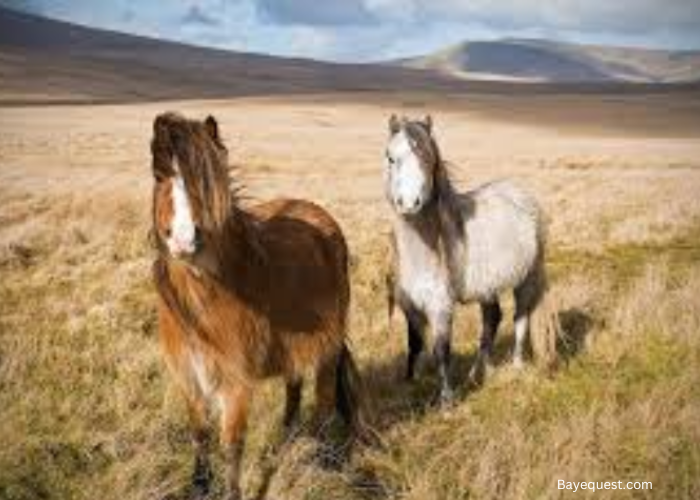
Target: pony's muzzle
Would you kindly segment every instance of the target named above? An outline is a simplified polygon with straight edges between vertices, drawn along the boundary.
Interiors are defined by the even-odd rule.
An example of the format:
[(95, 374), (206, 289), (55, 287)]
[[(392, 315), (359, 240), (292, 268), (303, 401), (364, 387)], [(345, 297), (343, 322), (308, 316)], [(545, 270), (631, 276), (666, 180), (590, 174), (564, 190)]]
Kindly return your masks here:
[(395, 202), (396, 207), (399, 212), (404, 215), (414, 215), (419, 212), (423, 205), (421, 196), (409, 197), (405, 197), (400, 195), (396, 197)]
[(190, 235), (183, 236), (176, 233), (171, 236), (168, 240), (168, 245), (171, 255), (176, 258), (185, 258), (190, 257), (196, 254), (201, 250), (203, 243), (202, 231), (199, 227), (195, 227), (193, 233)]

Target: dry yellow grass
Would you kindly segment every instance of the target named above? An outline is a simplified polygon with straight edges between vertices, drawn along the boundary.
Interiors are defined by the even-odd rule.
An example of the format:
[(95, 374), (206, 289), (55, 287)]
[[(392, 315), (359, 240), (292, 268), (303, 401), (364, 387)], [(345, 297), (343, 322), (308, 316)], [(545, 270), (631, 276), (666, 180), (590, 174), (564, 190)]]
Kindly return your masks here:
[[(149, 282), (152, 252), (147, 243), (151, 186), (148, 144), (153, 116), (167, 108), (199, 116), (216, 113), (249, 196), (256, 200), (284, 194), (314, 199), (327, 206), (343, 225), (352, 250), (353, 305), (350, 337), (373, 396), (383, 448), (360, 451), (341, 471), (323, 470), (313, 459), (314, 442), (306, 437), (284, 446), (281, 453), (266, 458), (266, 445), (275, 439), (281, 407), (280, 387), (266, 384), (256, 402), (245, 462), (245, 489), (252, 495), (263, 488), (268, 462), (273, 470), (267, 498), (308, 499), (402, 498), (419, 500), (477, 498), (560, 498), (557, 481), (653, 481), (653, 491), (617, 491), (613, 498), (700, 498), (700, 240), (700, 143), (667, 115), (668, 126), (634, 133), (570, 125), (560, 98), (561, 127), (491, 119), (484, 113), (426, 98), (353, 101), (351, 96), (336, 100), (326, 97), (88, 107), (42, 107), (2, 109), (0, 132), (0, 499), (180, 499), (186, 492), (191, 457), (184, 412), (160, 361), (154, 323), (154, 295)], [(388, 210), (382, 198), (381, 161), (387, 114), (401, 107), (412, 114), (437, 109), (436, 133), (461, 187), (500, 177), (511, 176), (538, 194), (550, 216), (552, 292), (564, 330), (561, 369), (551, 377), (532, 368), (518, 374), (507, 366), (511, 322), (504, 322), (499, 349), (500, 366), (484, 388), (470, 392), (463, 388), (456, 408), (441, 412), (429, 404), (437, 385), (431, 369), (425, 365), (415, 386), (400, 382), (405, 340), (400, 322), (389, 329), (384, 292)], [(479, 323), (474, 306), (461, 310), (456, 331), (456, 373), (462, 382), (472, 356)], [(578, 492), (582, 497), (607, 498), (611, 492)]]

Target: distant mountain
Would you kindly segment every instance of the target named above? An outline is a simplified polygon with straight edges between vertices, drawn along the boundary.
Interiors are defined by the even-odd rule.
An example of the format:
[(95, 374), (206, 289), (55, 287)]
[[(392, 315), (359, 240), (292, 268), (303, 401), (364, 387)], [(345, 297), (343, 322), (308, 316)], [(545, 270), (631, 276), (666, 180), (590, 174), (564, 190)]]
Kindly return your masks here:
[[(90, 28), (0, 8), (0, 105), (47, 103), (96, 103), (186, 99), (202, 99), (310, 93), (382, 91), (392, 93), (411, 91), (449, 93), (474, 92), (620, 92), (666, 92), (674, 86), (628, 84), (628, 82), (687, 82), (698, 76), (698, 54), (583, 47), (546, 42), (520, 41), (463, 44), (427, 57), (382, 64), (342, 64), (213, 49)], [(525, 85), (511, 82), (476, 81), (490, 76), (500, 80), (521, 80), (555, 82)], [(698, 90), (695, 82), (690, 90)]]
[(239, 96), (340, 91), (397, 90), (453, 90), (466, 88), (465, 82), (440, 74), (386, 65), (326, 63), (307, 59), (293, 59), (199, 47), (90, 28), (0, 8), (0, 104), (44, 102), (107, 102), (164, 99), (220, 98)]
[(505, 39), (500, 41), (486, 42), (465, 42), (425, 56), (401, 60), (396, 63), (404, 67), (434, 70), (444, 74), (470, 79), (488, 79), (545, 82), (617, 82), (676, 83), (700, 81), (700, 51), (675, 51), (572, 44), (545, 40)]

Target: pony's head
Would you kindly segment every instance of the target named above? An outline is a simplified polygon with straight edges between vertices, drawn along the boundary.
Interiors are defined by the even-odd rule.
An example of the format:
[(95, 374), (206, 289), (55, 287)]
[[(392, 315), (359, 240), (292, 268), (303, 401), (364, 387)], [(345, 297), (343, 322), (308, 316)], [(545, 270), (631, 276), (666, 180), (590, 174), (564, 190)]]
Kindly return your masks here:
[(400, 215), (409, 216), (417, 214), (435, 198), (435, 191), (439, 186), (440, 176), (444, 175), (444, 168), (439, 150), (432, 134), (432, 119), (428, 115), (422, 120), (410, 120), (392, 115), (389, 121), (390, 136), (386, 150), (385, 181), (386, 197)]
[(165, 113), (156, 117), (151, 145), (153, 174), (155, 182), (153, 196), (153, 230), (160, 248), (176, 258), (191, 257), (200, 251), (208, 239), (223, 227), (229, 215), (232, 201), (228, 168), (227, 150), (220, 138), (217, 121), (209, 115), (204, 121), (190, 120), (174, 113)]

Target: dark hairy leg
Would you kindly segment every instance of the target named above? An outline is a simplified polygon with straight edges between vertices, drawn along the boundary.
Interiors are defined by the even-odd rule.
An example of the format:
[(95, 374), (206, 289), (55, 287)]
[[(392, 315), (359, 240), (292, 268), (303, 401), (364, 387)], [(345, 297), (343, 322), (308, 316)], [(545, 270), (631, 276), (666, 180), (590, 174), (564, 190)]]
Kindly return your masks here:
[(494, 343), (498, 328), (502, 318), (502, 312), (497, 298), (493, 300), (481, 302), (482, 330), (479, 349), (477, 356), (469, 374), (470, 381), (477, 385), (482, 383), (487, 369), (491, 362), (493, 351)]
[(207, 496), (210, 490), (211, 481), (213, 476), (209, 457), (211, 445), (211, 431), (208, 424), (206, 404), (203, 398), (199, 396), (195, 396), (187, 399), (191, 433), (194, 450), (194, 464), (191, 482), (195, 498), (203, 498)]
[(284, 430), (287, 435), (292, 432), (294, 428), (299, 422), (300, 408), (302, 397), (303, 382), (301, 378), (294, 377), (287, 380), (286, 383), (286, 398), (283, 422)]
[(407, 327), (408, 353), (406, 374), (405, 376), (408, 381), (413, 380), (415, 375), (415, 367), (419, 357), (424, 348), (424, 328), (425, 322), (417, 312), (405, 312)]

